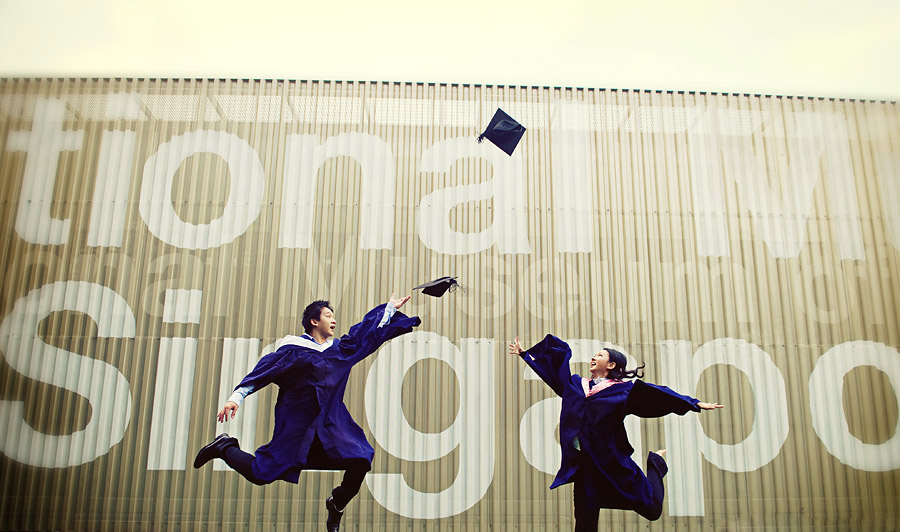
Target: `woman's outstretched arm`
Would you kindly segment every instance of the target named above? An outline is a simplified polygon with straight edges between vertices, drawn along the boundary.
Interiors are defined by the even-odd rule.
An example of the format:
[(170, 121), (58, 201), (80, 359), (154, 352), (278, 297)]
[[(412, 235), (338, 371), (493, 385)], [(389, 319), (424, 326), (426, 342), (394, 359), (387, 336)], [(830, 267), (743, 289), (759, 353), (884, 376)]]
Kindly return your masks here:
[(518, 337), (509, 345), (509, 353), (521, 357), (535, 373), (559, 395), (563, 395), (564, 388), (571, 377), (569, 363), (571, 352), (568, 345), (561, 340), (551, 335), (547, 335), (543, 340), (528, 350), (522, 349)]

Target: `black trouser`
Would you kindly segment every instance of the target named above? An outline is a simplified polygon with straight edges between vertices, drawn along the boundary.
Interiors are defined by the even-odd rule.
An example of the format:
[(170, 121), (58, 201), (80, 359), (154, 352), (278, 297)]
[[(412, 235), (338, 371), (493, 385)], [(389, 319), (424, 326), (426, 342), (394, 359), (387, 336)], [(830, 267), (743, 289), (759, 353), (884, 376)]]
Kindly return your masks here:
[[(332, 495), (335, 505), (339, 509), (343, 509), (347, 504), (359, 491), (366, 475), (371, 468), (370, 462), (365, 459), (352, 459), (336, 461), (327, 456), (320, 440), (316, 435), (308, 455), (307, 462), (316, 465), (316, 469), (331, 470), (345, 470), (341, 484), (332, 491)], [(253, 472), (252, 465), (255, 455), (244, 452), (237, 445), (229, 447), (225, 450), (223, 460), (233, 469), (242, 475), (249, 481), (257, 485), (263, 485), (272, 482), (259, 479)]]
[[(575, 532), (594, 532), (598, 531), (598, 525), (600, 508), (596, 505), (598, 501), (587, 501), (584, 484), (582, 480), (583, 468), (579, 468), (574, 481), (574, 490)], [(635, 510), (643, 517), (652, 521), (658, 520), (661, 515), (664, 495), (664, 488), (662, 479), (667, 472), (667, 465), (660, 455), (650, 452), (647, 458), (647, 476), (652, 488), (652, 503), (651, 507)]]

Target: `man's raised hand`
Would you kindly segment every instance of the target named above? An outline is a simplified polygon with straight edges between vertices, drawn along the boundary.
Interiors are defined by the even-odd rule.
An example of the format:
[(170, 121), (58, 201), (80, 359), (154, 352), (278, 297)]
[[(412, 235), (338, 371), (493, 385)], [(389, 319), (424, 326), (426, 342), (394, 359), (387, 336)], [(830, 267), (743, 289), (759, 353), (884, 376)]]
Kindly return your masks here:
[(412, 297), (408, 295), (402, 298), (397, 299), (395, 293), (392, 293), (389, 302), (392, 303), (395, 309), (399, 309), (401, 307)]

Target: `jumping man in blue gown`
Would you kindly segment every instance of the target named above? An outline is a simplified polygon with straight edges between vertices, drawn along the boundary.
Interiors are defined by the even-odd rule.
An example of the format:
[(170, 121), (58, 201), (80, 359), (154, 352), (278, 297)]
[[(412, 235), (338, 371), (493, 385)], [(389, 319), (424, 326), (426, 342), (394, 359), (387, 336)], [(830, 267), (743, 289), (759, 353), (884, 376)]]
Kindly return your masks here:
[(527, 350), (523, 350), (517, 337), (509, 346), (510, 353), (521, 357), (554, 392), (563, 398), (559, 426), (559, 439), (562, 450), (561, 466), (550, 488), (574, 482), (575, 532), (597, 532), (600, 508), (633, 510), (648, 520), (657, 520), (661, 516), (664, 491), (662, 480), (667, 471), (663, 450), (649, 453), (646, 477), (631, 457), (634, 450), (628, 441), (624, 423), (625, 416), (631, 414), (643, 417), (658, 417), (673, 413), (682, 415), (688, 412), (724, 408), (721, 404), (701, 402), (694, 398), (676, 393), (668, 388), (630, 379), (642, 377), (641, 369), (626, 371), (626, 357), (614, 349), (604, 349), (592, 356), (590, 366), (591, 379), (572, 374), (569, 366), (571, 351), (566, 342), (548, 334), (540, 343)]
[(331, 305), (326, 301), (315, 301), (305, 308), (302, 323), (306, 333), (301, 336), (287, 336), (280, 341), (276, 350), (260, 359), (253, 371), (240, 382), (217, 416), (219, 423), (234, 417), (244, 398), (269, 384), (279, 385), (279, 391), (274, 411), (275, 425), (272, 440), (251, 454), (241, 451), (236, 438), (221, 434), (198, 452), (193, 467), (198, 468), (214, 458), (221, 459), (251, 482), (260, 486), (280, 479), (297, 484), (301, 470), (346, 470), (341, 483), (326, 501), (328, 511), (327, 528), (329, 532), (337, 532), (345, 506), (358, 493), (366, 473), (370, 470), (374, 451), (360, 427), (355, 423), (343, 402), (344, 393), (352, 367), (391, 339), (409, 332), (421, 323), (419, 317), (408, 317), (397, 311), (411, 296), (397, 299), (392, 293), (390, 300), (370, 311), (340, 339), (333, 338), (337, 322)]

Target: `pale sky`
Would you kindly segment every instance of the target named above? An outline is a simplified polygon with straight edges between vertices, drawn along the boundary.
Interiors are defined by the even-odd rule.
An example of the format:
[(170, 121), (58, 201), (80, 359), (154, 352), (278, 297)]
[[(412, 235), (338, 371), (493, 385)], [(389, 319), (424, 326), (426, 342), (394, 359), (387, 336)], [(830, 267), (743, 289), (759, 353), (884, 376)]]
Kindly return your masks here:
[(324, 80), (399, 81), (697, 91), (898, 100), (900, 96), (900, 0), (664, 1), (520, 1), (460, 0), (453, 2), (339, 0), (326, 2), (159, 0), (0, 0), (0, 77), (124, 77), (269, 78)]

